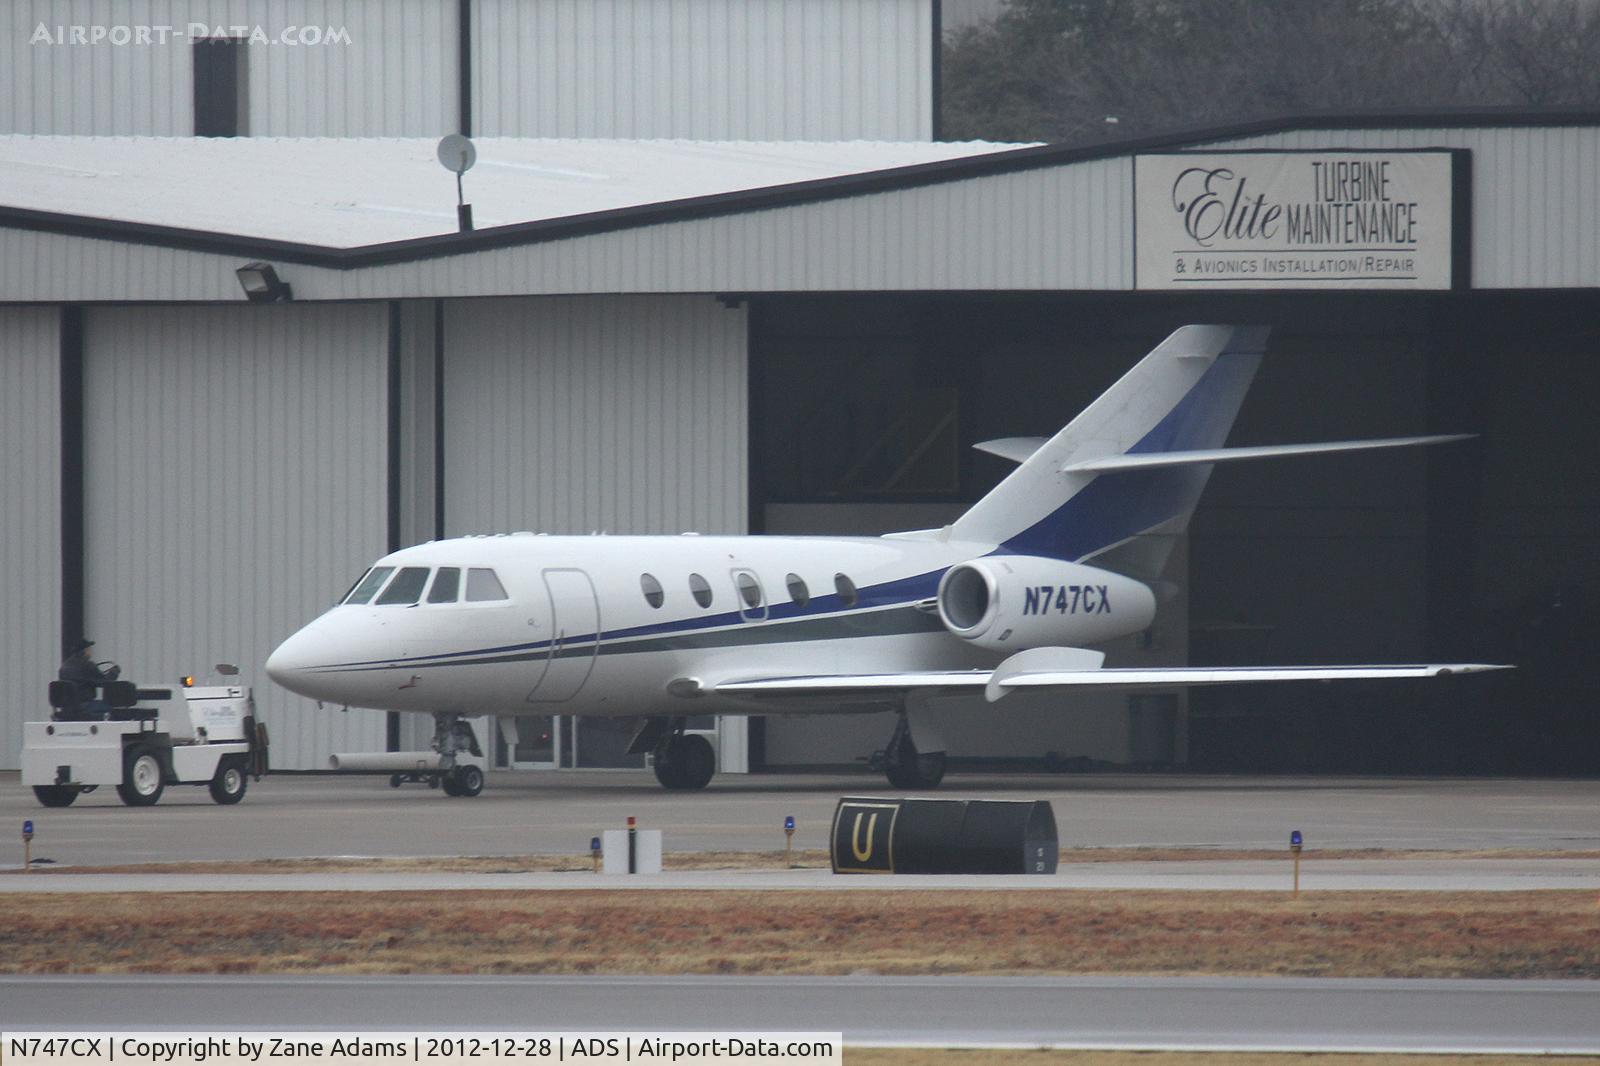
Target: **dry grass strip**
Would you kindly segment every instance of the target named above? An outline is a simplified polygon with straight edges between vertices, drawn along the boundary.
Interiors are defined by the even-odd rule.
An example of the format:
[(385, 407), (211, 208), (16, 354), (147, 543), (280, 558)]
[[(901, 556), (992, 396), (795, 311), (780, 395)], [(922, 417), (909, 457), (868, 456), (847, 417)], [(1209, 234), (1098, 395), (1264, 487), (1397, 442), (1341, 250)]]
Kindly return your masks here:
[(657, 892), (636, 893), (578, 890), (554, 892), (234, 893), (11, 895), (0, 935), (0, 971), (12, 973), (133, 972), (767, 974), (1171, 974), (1519, 978), (1600, 978), (1600, 907), (1592, 893), (1564, 891), (1503, 893), (1346, 892), (1315, 894), (1058, 891)]

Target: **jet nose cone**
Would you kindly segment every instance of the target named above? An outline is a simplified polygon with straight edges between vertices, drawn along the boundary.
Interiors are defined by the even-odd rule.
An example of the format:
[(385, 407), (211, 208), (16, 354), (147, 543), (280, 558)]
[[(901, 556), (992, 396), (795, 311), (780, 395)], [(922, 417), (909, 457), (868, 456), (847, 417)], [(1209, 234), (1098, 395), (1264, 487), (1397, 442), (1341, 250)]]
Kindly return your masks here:
[(319, 642), (309, 634), (309, 626), (284, 640), (269, 656), (265, 665), (266, 672), (273, 682), (295, 693), (315, 698), (315, 694), (309, 690), (310, 668), (314, 663)]

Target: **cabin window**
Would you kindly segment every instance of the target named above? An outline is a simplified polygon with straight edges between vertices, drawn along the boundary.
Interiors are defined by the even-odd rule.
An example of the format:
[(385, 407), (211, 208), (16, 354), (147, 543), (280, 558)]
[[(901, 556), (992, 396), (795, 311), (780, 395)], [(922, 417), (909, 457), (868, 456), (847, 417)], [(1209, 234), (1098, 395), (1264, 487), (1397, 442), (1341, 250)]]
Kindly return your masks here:
[(441, 567), (438, 572), (429, 590), (427, 597), (427, 603), (454, 603), (458, 599), (460, 590), (460, 568), (452, 567)]
[(858, 601), (858, 593), (856, 587), (849, 577), (839, 572), (835, 577), (835, 586), (844, 608), (854, 607)]
[(470, 568), (468, 574), (465, 599), (470, 602), (508, 601), (509, 597), (494, 570), (485, 568)]
[(411, 605), (417, 603), (431, 571), (426, 567), (406, 567), (400, 569), (377, 599), (374, 605)]
[(803, 608), (808, 605), (810, 598), (809, 590), (804, 580), (797, 574), (789, 573), (786, 578), (789, 595), (796, 606)]
[(754, 609), (762, 606), (763, 598), (761, 586), (754, 574), (748, 571), (741, 571), (735, 574), (735, 584), (740, 597), (746, 609)]
[(664, 590), (661, 584), (652, 574), (644, 573), (640, 579), (641, 587), (645, 600), (651, 608), (662, 608), (664, 601)]
[(356, 585), (344, 600), (344, 604), (364, 604), (369, 602), (388, 577), (395, 571), (393, 567), (377, 567), (370, 569), (367, 573)]
[(689, 577), (689, 586), (694, 599), (703, 608), (709, 608), (714, 600), (712, 590), (706, 579), (698, 573), (691, 573)]

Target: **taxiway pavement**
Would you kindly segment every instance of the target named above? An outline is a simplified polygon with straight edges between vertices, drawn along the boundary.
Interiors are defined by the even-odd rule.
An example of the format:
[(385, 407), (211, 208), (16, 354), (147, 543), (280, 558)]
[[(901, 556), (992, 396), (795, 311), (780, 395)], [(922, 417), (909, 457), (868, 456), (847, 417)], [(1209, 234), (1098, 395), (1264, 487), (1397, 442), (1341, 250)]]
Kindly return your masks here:
[[(14, 773), (0, 774), (0, 826), (35, 822), (34, 854), (65, 866), (317, 856), (586, 855), (590, 838), (637, 815), (641, 826), (663, 830), (667, 851), (782, 850), (784, 816), (797, 819), (796, 849), (824, 849), (836, 800), (844, 795), (896, 795), (874, 774), (784, 775), (719, 775), (703, 793), (665, 792), (646, 771), (496, 772), (480, 797), (457, 800), (416, 785), (391, 790), (384, 778), (275, 774), (254, 785), (239, 806), (217, 807), (203, 788), (170, 788), (155, 808), (124, 808), (112, 789), (100, 789), (65, 809), (42, 809)], [(1308, 859), (1318, 849), (1364, 849), (1600, 851), (1600, 779), (1559, 780), (1412, 778), (1246, 777), (1187, 775), (954, 775), (934, 794), (947, 798), (1042, 799), (1052, 801), (1063, 847), (1202, 847), (1226, 849), (1285, 848), (1291, 829), (1304, 832)], [(13, 856), (0, 849), (0, 863), (21, 863), (20, 840)]]

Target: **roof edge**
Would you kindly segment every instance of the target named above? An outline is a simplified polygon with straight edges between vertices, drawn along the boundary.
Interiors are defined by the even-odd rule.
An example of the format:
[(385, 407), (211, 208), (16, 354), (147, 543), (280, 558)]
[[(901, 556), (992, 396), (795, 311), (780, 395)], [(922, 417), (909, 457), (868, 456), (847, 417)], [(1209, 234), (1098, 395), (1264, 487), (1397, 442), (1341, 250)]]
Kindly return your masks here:
[(507, 225), (464, 233), (451, 233), (343, 248), (0, 205), (0, 227), (348, 270), (430, 259), (657, 225), (920, 187), (979, 177), (1184, 148), (1296, 130), (1325, 129), (1450, 129), (1526, 127), (1600, 126), (1600, 111), (1573, 109), (1465, 108), (1455, 109), (1296, 113), (1195, 130), (1183, 130), (1081, 146), (1043, 145), (1004, 150), (965, 157)]

